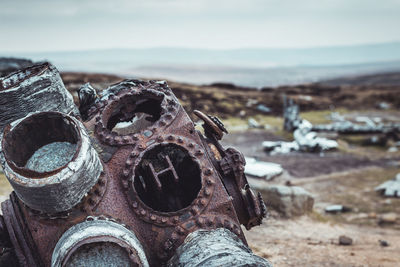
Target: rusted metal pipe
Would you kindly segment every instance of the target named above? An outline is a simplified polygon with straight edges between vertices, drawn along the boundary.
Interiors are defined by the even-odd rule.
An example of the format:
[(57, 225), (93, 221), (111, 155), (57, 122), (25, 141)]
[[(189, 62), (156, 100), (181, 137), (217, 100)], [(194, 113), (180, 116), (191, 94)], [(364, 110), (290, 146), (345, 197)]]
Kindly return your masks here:
[(0, 133), (6, 125), (20, 118), (24, 117), (31, 112), (46, 111), (57, 111), (74, 115), (79, 115), (78, 109), (74, 104), (73, 99), (65, 87), (57, 69), (51, 63), (45, 63), (37, 64), (22, 70), (10, 74), (4, 77), (0, 77)]
[[(67, 211), (80, 202), (85, 195), (97, 182), (103, 168), (97, 153), (92, 146), (83, 124), (76, 119), (63, 113), (53, 112), (39, 112), (18, 120), (5, 128), (2, 144), (4, 159), (4, 172), (20, 200), (30, 208), (47, 213), (55, 213)], [(71, 144), (74, 149), (67, 152), (64, 143)], [(60, 155), (56, 149), (64, 149)], [(38, 149), (47, 147), (43, 153)], [(53, 148), (48, 145), (61, 144)], [(42, 169), (44, 164), (47, 169)]]
[(133, 265), (147, 267), (149, 266), (145, 253), (142, 246), (134, 233), (122, 225), (104, 218), (89, 217), (87, 220), (76, 225), (67, 230), (59, 240), (53, 252), (51, 266), (57, 267), (66, 266), (131, 266)]
[(273, 266), (266, 260), (253, 254), (251, 250), (236, 236), (228, 230), (223, 228), (219, 228), (214, 230), (198, 230), (188, 235), (182, 245), (177, 250), (174, 256), (168, 261), (168, 267), (183, 266), (199, 267), (204, 266), (246, 266), (269, 267)]

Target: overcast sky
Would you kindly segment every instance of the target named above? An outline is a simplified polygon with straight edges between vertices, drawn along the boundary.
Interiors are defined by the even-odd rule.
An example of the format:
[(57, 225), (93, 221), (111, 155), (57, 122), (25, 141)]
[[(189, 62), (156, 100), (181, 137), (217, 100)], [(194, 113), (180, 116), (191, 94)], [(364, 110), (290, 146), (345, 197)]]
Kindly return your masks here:
[(247, 0), (243, 1), (229, 0), (141, 0), (71, 0), (67, 1), (47, 0), (22, 1), (18, 0), (0, 0), (0, 53), (17, 52), (71, 50), (86, 50), (110, 48), (126, 48), (175, 47), (225, 49), (257, 47), (304, 47), (329, 46), (400, 41), (400, 0)]

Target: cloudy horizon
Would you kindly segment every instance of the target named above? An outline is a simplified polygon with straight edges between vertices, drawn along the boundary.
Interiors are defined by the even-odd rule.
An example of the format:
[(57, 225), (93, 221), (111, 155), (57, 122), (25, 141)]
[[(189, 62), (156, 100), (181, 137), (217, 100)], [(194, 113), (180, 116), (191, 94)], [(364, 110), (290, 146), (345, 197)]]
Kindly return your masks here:
[(293, 48), (339, 46), (395, 42), (399, 42), (400, 38), (398, 30), (400, 25), (400, 0), (370, 1), (359, 0), (349, 1), (342, 0), (334, 1), (307, 0), (303, 1), (254, 0), (242, 1), (220, 1), (202, 0), (191, 2), (180, 0), (166, 0), (130, 1), (126, 0), (106, 1), (73, 0), (65, 1), (40, 0), (36, 1), (0, 0), (0, 28), (3, 37), (0, 43), (0, 53), (87, 50), (130, 48), (174, 47), (187, 48), (218, 49), (259, 48)]

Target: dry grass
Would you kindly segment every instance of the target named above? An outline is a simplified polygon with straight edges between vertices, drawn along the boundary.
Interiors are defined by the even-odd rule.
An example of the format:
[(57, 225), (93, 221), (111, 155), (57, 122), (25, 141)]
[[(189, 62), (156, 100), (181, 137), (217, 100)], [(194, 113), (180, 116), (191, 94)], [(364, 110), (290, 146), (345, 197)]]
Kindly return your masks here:
[[(330, 117), (332, 110), (321, 110), (317, 111), (311, 111), (301, 112), (300, 114), (301, 118), (305, 119), (309, 121), (313, 124), (324, 124), (331, 123)], [(340, 108), (333, 110), (333, 111), (341, 114), (342, 115), (349, 113), (349, 110), (344, 108)]]
[(13, 190), (10, 184), (3, 173), (0, 173), (0, 200), (1, 198), (1, 197), (5, 198), (9, 197), (8, 196), (11, 192)]

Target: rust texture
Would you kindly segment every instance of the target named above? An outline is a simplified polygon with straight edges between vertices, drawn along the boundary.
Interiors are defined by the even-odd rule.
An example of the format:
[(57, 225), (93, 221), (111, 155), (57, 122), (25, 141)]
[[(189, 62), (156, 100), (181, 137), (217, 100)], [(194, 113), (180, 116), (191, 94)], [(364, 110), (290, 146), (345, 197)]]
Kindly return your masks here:
[[(1, 162), (11, 171), (5, 173), (13, 186), (18, 183), (9, 200), (2, 203), (4, 224), (21, 266), (50, 266), (56, 262), (55, 266), (67, 266), (68, 257), (85, 245), (100, 242), (114, 242), (126, 250), (134, 266), (160, 266), (167, 263), (189, 234), (199, 230), (227, 229), (247, 245), (240, 224), (248, 229), (260, 223), (267, 212), (261, 197), (254, 194), (248, 185), (244, 172), (244, 155), (232, 148), (224, 149), (219, 142), (227, 131), (216, 117), (209, 116), (198, 111), (194, 112), (204, 123), (204, 135), (195, 129), (194, 124), (166, 83), (162, 81), (125, 80), (106, 89), (97, 97), (86, 84), (80, 95), (82, 116), (63, 113), (66, 109), (19, 115), (20, 122), (54, 116), (54, 111), (62, 112), (63, 122), (73, 121), (75, 125), (82, 123), (85, 129), (72, 137), (77, 146), (77, 153), (67, 164), (48, 173), (42, 173), (25, 168), (26, 160), (36, 152), (37, 146), (20, 146), (14, 137), (24, 136), (21, 132), (14, 134), (16, 130), (26, 129), (26, 140), (32, 137), (29, 126), (20, 128), (6, 120), (7, 126), (1, 143), (4, 150), (0, 153)], [(56, 141), (69, 143), (68, 131), (59, 131), (57, 125), (41, 136), (50, 140), (31, 140), (26, 142), (40, 141), (41, 146)], [(83, 166), (88, 169), (81, 176), (94, 175), (90, 189), (82, 193), (82, 183), (72, 174), (66, 171), (74, 168), (70, 166)], [(83, 139), (87, 134), (96, 155), (86, 158), (77, 157), (85, 143)], [(56, 192), (66, 195), (68, 187), (75, 200), (62, 205), (57, 202), (57, 209), (53, 208)], [(89, 223), (98, 220), (109, 221), (112, 226), (103, 237), (93, 236), (89, 229), (99, 229), (108, 223)], [(75, 228), (88, 237), (68, 247), (67, 234), (72, 236)], [(32, 197), (34, 190), (52, 193), (50, 202)], [(119, 241), (118, 231), (132, 233), (132, 239)], [(64, 180), (57, 176), (64, 172), (72, 177)], [(29, 94), (29, 86), (24, 84), (24, 94)], [(24, 156), (16, 157), (14, 151), (21, 152)], [(53, 179), (61, 179), (63, 183), (56, 184)], [(21, 186), (29, 186), (28, 190), (21, 190)], [(67, 110), (78, 110), (75, 106)]]

